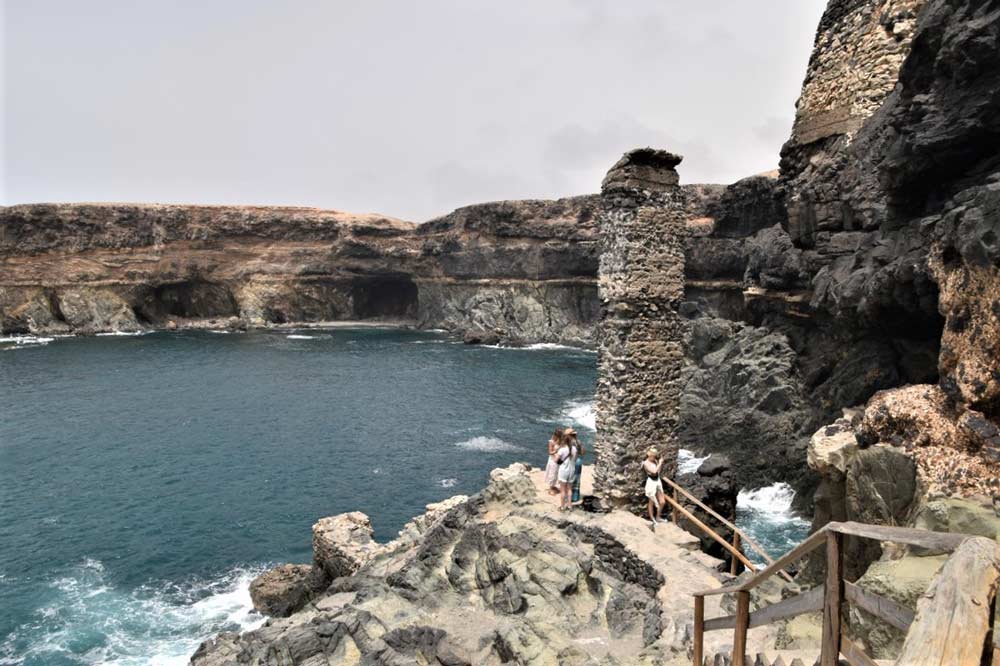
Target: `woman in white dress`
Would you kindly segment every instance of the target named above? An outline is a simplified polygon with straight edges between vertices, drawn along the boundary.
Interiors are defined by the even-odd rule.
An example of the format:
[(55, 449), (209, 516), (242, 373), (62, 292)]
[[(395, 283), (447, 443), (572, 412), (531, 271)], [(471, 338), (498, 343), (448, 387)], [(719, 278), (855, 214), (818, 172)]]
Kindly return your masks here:
[(662, 522), (662, 510), (665, 503), (665, 499), (662, 482), (660, 475), (664, 462), (659, 456), (659, 452), (654, 446), (646, 451), (646, 459), (642, 464), (646, 479), (644, 488), (644, 492), (648, 500), (648, 511), (651, 522), (650, 529), (655, 531), (655, 522)]
[(561, 428), (555, 430), (547, 445), (548, 449), (548, 459), (545, 471), (545, 483), (548, 488), (549, 495), (557, 495), (560, 491), (558, 485), (558, 465), (556, 461), (556, 456), (559, 448), (561, 447), (563, 439), (563, 429)]
[(575, 463), (578, 453), (578, 449), (573, 437), (576, 433), (571, 427), (563, 432), (562, 444), (557, 452), (556, 459), (558, 466), (558, 471), (557, 475), (561, 497), (560, 510), (572, 510), (571, 494), (573, 481), (575, 477)]

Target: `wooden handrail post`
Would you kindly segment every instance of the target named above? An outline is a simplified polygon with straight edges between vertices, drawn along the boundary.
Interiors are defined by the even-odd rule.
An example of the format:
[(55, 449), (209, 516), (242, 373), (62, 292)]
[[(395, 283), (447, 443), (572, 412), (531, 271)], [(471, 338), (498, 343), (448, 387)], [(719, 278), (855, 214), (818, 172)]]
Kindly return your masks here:
[[(734, 532), (732, 545), (738, 552), (741, 547), (740, 536), (739, 532)], [(730, 573), (735, 576), (738, 571), (738, 560), (736, 557), (732, 557)]]
[(992, 650), (992, 666), (1000, 666), (1000, 588), (994, 593), (994, 608), (993, 627)]
[[(678, 513), (676, 508), (672, 508), (671, 515), (672, 521), (674, 525), (678, 525)], [(672, 492), (673, 498), (675, 503), (679, 503), (678, 498), (678, 493), (675, 487)], [(701, 664), (697, 665), (701, 666)]]
[(749, 609), (750, 595), (749, 591), (741, 591), (737, 593), (737, 607), (735, 625), (735, 630), (732, 660), (732, 666), (746, 666), (745, 663), (747, 636), (749, 625), (750, 613)]
[(694, 625), (693, 648), (693, 662), (694, 666), (703, 666), (704, 662), (704, 603), (705, 601), (703, 596), (694, 596)]
[(819, 666), (838, 666), (841, 643), (841, 607), (843, 594), (842, 550), (843, 536), (831, 530), (827, 535), (826, 547), (827, 565), (821, 651)]

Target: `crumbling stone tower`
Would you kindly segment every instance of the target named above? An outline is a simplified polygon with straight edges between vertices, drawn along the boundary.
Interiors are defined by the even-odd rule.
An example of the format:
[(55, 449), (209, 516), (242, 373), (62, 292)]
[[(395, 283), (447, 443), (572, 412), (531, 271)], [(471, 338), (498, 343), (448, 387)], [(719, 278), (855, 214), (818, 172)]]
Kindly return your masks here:
[(677, 442), (675, 435), (680, 399), (683, 332), (678, 309), (683, 297), (685, 226), (683, 196), (675, 168), (682, 158), (666, 151), (644, 148), (631, 151), (610, 169), (602, 184), (601, 234), (603, 243), (598, 282), (601, 305), (596, 412), (597, 425), (595, 491), (607, 508), (638, 508), (644, 504), (640, 464), (648, 447), (657, 446), (667, 461), (663, 474), (672, 476), (676, 474)]

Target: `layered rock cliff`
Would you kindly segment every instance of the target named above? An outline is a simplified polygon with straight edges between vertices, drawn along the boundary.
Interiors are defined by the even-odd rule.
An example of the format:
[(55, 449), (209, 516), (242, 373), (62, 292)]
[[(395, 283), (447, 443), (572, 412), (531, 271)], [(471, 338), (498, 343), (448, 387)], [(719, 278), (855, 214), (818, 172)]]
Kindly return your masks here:
[(596, 228), (592, 221), (595, 197), (580, 197), (560, 200), (500, 202), (469, 207), (420, 226), (376, 215), (359, 215), (305, 208), (107, 204), (20, 205), (0, 209), (0, 333), (83, 333), (180, 325), (219, 325), (235, 317), (241, 325), (346, 320), (398, 320), (434, 328), (490, 330), (509, 340), (590, 343), (596, 312)]

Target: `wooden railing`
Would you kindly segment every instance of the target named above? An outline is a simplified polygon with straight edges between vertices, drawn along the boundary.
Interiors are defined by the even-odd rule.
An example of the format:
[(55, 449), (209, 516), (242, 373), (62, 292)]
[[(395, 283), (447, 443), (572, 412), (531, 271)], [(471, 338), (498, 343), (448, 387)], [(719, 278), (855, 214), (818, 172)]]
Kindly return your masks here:
[[(724, 547), (732, 556), (730, 573), (734, 575), (738, 572), (738, 562), (742, 562), (745, 567), (752, 572), (756, 572), (759, 568), (745, 556), (740, 546), (744, 544), (756, 553), (769, 565), (774, 562), (770, 555), (751, 538), (730, 521), (722, 516), (670, 479), (663, 476), (661, 480), (673, 490), (670, 495), (665, 494), (666, 499), (673, 509), (672, 516), (673, 523), (677, 524), (679, 515), (684, 517), (708, 536)], [(681, 497), (693, 503), (732, 531), (733, 535), (731, 543), (683, 507)], [(789, 581), (793, 580), (787, 572), (780, 570), (780, 575)]]
[[(907, 544), (942, 552), (951, 552), (967, 539), (967, 535), (933, 532), (907, 528), (867, 525), (851, 522), (833, 522), (820, 529), (790, 551), (747, 580), (737, 584), (699, 592), (694, 595), (693, 663), (697, 666), (704, 666), (704, 632), (725, 629), (735, 630), (731, 666), (745, 666), (748, 629), (806, 613), (823, 611), (823, 618), (820, 666), (836, 666), (841, 656), (853, 666), (874, 666), (875, 662), (856, 644), (843, 635), (841, 624), (841, 606), (845, 601), (866, 611), (905, 632), (914, 621), (914, 612), (892, 600), (867, 591), (843, 579), (843, 544), (845, 535), (887, 542)], [(826, 548), (826, 575), (824, 585), (750, 613), (750, 591), (783, 569), (824, 544)], [(736, 593), (736, 615), (704, 619), (705, 596)]]

